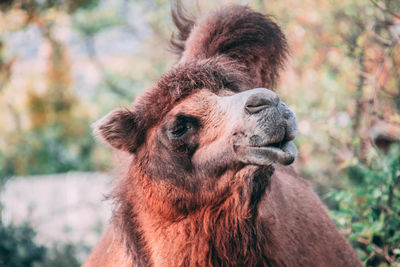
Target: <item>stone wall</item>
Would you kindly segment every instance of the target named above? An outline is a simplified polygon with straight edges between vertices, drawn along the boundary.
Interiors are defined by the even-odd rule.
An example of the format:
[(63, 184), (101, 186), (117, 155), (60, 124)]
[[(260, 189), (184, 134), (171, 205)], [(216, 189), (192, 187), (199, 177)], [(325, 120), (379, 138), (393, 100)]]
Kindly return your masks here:
[(56, 242), (61, 242), (82, 243), (89, 246), (95, 245), (99, 238), (103, 229), (109, 222), (111, 214), (111, 201), (105, 199), (105, 195), (110, 192), (112, 185), (112, 179), (111, 175), (102, 173), (90, 173), (68, 172), (70, 173), (22, 177), (15, 177), (8, 180), (1, 193), (1, 202), (3, 206), (2, 213), (2, 217), (5, 223), (14, 223), (18, 224), (28, 220), (37, 231), (37, 238), (38, 242), (45, 244)]

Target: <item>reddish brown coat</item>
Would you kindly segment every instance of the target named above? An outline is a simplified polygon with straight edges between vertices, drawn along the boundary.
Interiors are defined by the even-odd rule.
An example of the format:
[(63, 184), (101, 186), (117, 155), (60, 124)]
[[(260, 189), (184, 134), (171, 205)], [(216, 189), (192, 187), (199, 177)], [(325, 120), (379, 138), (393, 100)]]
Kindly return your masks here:
[[(136, 100), (131, 109), (116, 109), (97, 124), (98, 134), (113, 147), (127, 151), (127, 163), (112, 195), (116, 203), (113, 222), (85, 266), (337, 266), (360, 266), (361, 262), (355, 252), (336, 228), (310, 184), (295, 173), (292, 168), (273, 164), (257, 165), (239, 161), (230, 138), (237, 133), (232, 130), (232, 124), (247, 130), (260, 124), (269, 124), (264, 133), (274, 134), (283, 127), (290, 127), (295, 132), (295, 124), (288, 122), (291, 114), (283, 104), (281, 110), (289, 113), (262, 113), (266, 115), (273, 114), (272, 120), (256, 114), (242, 114), (243, 121), (232, 121), (232, 110), (223, 105), (228, 97), (256, 87), (273, 87), (287, 55), (286, 39), (280, 29), (270, 18), (242, 6), (232, 6), (215, 12), (196, 22), (187, 19), (179, 6), (173, 18), (179, 29), (178, 39), (173, 42), (180, 57), (179, 65), (162, 77), (157, 84)], [(185, 128), (175, 126), (177, 121), (185, 119)], [(271, 121), (276, 123), (281, 125), (270, 125)]]

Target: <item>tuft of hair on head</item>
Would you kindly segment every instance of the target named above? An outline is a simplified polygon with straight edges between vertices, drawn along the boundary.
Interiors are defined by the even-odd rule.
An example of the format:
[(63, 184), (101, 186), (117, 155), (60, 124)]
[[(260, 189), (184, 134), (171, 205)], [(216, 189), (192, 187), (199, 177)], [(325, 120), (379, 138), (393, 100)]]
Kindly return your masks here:
[(242, 70), (245, 69), (248, 75), (254, 77), (253, 87), (261, 87), (274, 88), (288, 56), (288, 46), (285, 35), (271, 17), (252, 10), (246, 6), (235, 5), (219, 9), (195, 20), (188, 13), (183, 7), (180, 1), (177, 1), (172, 11), (173, 20), (179, 32), (172, 37), (171, 44), (173, 49), (179, 57), (181, 62), (206, 59), (218, 56), (224, 56), (240, 65)]
[(195, 19), (193, 17), (184, 7), (180, 0), (174, 2), (172, 7), (171, 12), (172, 19), (174, 24), (178, 30), (178, 32), (172, 34), (170, 42), (170, 47), (172, 51), (180, 57), (185, 49), (185, 42), (189, 36), (190, 33), (195, 23)]

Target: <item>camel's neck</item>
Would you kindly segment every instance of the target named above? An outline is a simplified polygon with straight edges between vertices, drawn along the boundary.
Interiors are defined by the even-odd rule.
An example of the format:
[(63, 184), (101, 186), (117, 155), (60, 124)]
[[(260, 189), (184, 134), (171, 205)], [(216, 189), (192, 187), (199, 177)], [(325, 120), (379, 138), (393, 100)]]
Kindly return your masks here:
[[(258, 264), (267, 265), (267, 261), (263, 254), (263, 248), (267, 241), (264, 230), (258, 220), (258, 203), (267, 186), (270, 172), (251, 172), (251, 176), (234, 177), (238, 182), (227, 190), (228, 194), (219, 195), (215, 194), (209, 204), (187, 210), (186, 214), (180, 216), (174, 205), (156, 197), (156, 192), (151, 193), (151, 187), (146, 187), (138, 183), (134, 186), (119, 186), (124, 190), (116, 197), (121, 206), (114, 212), (115, 220), (122, 230), (127, 242), (128, 248), (133, 257), (143, 265), (166, 266), (221, 266), (244, 265), (257, 266)], [(167, 211), (173, 214), (166, 218)], [(127, 192), (135, 192), (129, 196)], [(249, 175), (248, 171), (242, 173)]]
[(166, 221), (149, 213), (143, 213), (138, 215), (138, 221), (143, 232), (143, 236), (149, 250), (151, 262), (156, 266), (226, 266), (250, 264), (250, 266), (255, 266), (260, 263), (265, 263), (260, 250), (260, 244), (265, 244), (265, 240), (264, 236), (260, 236), (260, 230), (256, 220), (255, 211), (250, 207), (245, 205), (239, 206), (235, 197), (226, 200), (224, 204), (218, 207), (207, 207), (193, 213), (178, 221)]

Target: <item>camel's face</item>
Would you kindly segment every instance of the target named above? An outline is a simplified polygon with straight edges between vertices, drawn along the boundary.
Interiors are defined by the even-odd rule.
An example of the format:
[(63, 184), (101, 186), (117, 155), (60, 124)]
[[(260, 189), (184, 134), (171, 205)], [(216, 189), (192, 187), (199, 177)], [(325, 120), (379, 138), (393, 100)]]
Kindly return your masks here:
[[(277, 94), (267, 89), (258, 88), (237, 93), (227, 90), (220, 90), (217, 94), (207, 89), (198, 90), (177, 103), (168, 111), (160, 115), (160, 119), (151, 127), (146, 127), (144, 123), (153, 118), (146, 117), (146, 111), (118, 109), (110, 113), (97, 124), (96, 128), (101, 136), (112, 146), (135, 154), (131, 168), (140, 177), (148, 177), (147, 183), (153, 185), (157, 189), (149, 190), (152, 194), (157, 194), (159, 198), (184, 211), (192, 210), (196, 207), (210, 203), (227, 192), (231, 192), (230, 186), (241, 184), (239, 180), (250, 179), (246, 183), (255, 182), (254, 177), (259, 177), (259, 182), (264, 183), (270, 172), (256, 176), (255, 170), (270, 170), (273, 164), (290, 165), (296, 158), (296, 149), (292, 141), (295, 137), (297, 128), (296, 117), (280, 100)], [(143, 109), (154, 110), (157, 99), (149, 99)]]
[[(145, 151), (156, 151), (148, 155), (151, 162), (153, 157), (155, 161), (166, 166), (156, 175), (178, 181), (182, 173), (182, 183), (188, 177), (212, 177), (216, 178), (228, 170), (241, 168), (246, 165), (253, 165), (264, 166), (276, 163), (286, 165), (291, 164), (296, 158), (296, 149), (292, 141), (295, 137), (297, 129), (296, 117), (279, 98), (277, 94), (267, 89), (258, 88), (235, 94), (229, 91), (225, 91), (221, 94), (217, 95), (207, 90), (202, 90), (185, 99), (175, 106), (149, 134), (147, 138)], [(194, 179), (190, 183), (194, 185)]]
[(239, 187), (250, 192), (247, 196), (257, 191), (260, 195), (266, 187), (265, 181), (271, 176), (274, 164), (288, 165), (293, 162), (296, 156), (296, 149), (292, 142), (296, 133), (296, 119), (293, 113), (281, 102), (276, 94), (269, 90), (260, 88), (247, 90), (254, 87), (274, 86), (287, 56), (287, 46), (285, 38), (277, 25), (264, 15), (251, 11), (246, 8), (233, 8), (214, 17), (206, 17), (197, 24), (185, 18), (175, 20), (181, 31), (175, 46), (180, 52), (180, 61), (153, 86), (137, 98), (130, 109), (117, 109), (109, 113), (95, 125), (96, 133), (114, 148), (131, 153), (128, 177), (120, 188), (130, 185), (136, 189), (126, 189), (127, 192), (140, 189), (155, 206), (161, 203), (159, 213), (171, 214), (171, 209), (176, 207), (183, 212), (197, 210), (200, 206), (216, 204)]

